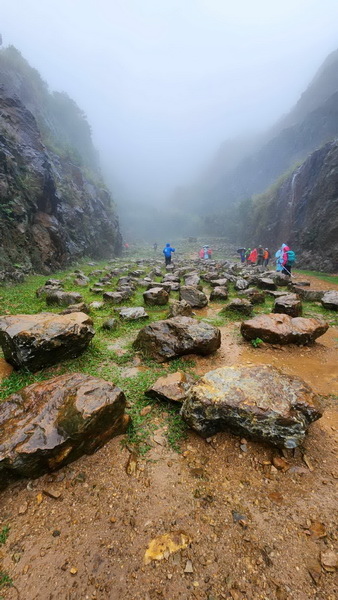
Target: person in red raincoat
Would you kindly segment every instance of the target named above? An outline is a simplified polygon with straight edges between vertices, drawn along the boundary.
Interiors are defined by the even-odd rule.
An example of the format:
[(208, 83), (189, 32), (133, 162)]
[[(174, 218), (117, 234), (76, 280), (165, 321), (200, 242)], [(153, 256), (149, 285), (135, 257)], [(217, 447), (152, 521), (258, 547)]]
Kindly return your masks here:
[(248, 258), (248, 262), (252, 264), (252, 265), (256, 264), (257, 260), (257, 250), (255, 247), (251, 252)]

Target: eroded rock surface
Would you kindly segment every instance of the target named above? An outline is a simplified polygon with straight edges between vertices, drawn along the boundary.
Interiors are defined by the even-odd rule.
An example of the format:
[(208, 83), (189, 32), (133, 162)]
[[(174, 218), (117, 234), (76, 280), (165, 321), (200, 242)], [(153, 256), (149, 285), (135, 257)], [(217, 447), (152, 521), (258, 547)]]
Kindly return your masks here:
[(313, 343), (315, 340), (326, 332), (329, 326), (324, 320), (313, 318), (307, 318), (299, 317), (293, 318), (285, 314), (264, 314), (256, 316), (252, 319), (245, 321), (241, 324), (241, 332), (244, 338), (248, 340), (259, 338), (265, 342), (281, 344), (300, 344), (300, 345)]
[(83, 299), (80, 293), (76, 292), (66, 292), (61, 290), (55, 289), (57, 290), (51, 290), (46, 292), (46, 301), (47, 305), (69, 306), (75, 304), (82, 302)]
[(84, 454), (91, 454), (106, 443), (110, 438), (125, 432), (129, 419), (124, 413), (126, 400), (123, 392), (113, 384), (101, 379), (78, 373), (59, 376), (46, 381), (33, 384), (12, 395), (1, 405), (0, 422), (0, 484), (5, 485), (13, 476), (35, 478), (46, 472), (55, 470), (77, 459)]
[(219, 314), (233, 313), (237, 313), (241, 315), (251, 316), (253, 309), (253, 307), (250, 301), (246, 299), (236, 298), (233, 300), (223, 308), (220, 310)]
[(288, 315), (292, 317), (299, 317), (302, 313), (302, 304), (300, 300), (296, 294), (288, 294), (275, 299), (273, 313), (283, 313)]
[(208, 299), (206, 295), (195, 287), (191, 286), (181, 286), (180, 291), (180, 300), (185, 300), (191, 307), (196, 308), (201, 308), (205, 307), (208, 303)]
[(167, 291), (162, 287), (153, 287), (144, 292), (143, 296), (145, 304), (150, 306), (163, 305), (167, 304), (169, 300), (169, 295)]
[(322, 305), (324, 308), (337, 311), (338, 309), (338, 291), (332, 290), (333, 291), (329, 291), (325, 292), (323, 296), (321, 301)]
[(192, 312), (192, 307), (184, 300), (179, 301), (175, 300), (174, 300), (170, 306), (169, 312), (168, 314), (168, 318), (172, 318), (178, 316), (191, 316), (193, 311)]
[(133, 346), (138, 350), (141, 350), (144, 355), (149, 356), (159, 362), (172, 359), (187, 354), (194, 353), (203, 355), (207, 355), (220, 348), (221, 338), (220, 330), (208, 323), (201, 321), (201, 322), (188, 317), (175, 317), (170, 319), (153, 322), (140, 330)]
[(29, 315), (4, 316), (0, 318), (0, 342), (6, 360), (17, 369), (26, 368), (33, 372), (58, 363), (63, 360), (77, 356), (85, 350), (94, 335), (93, 322), (87, 315), (81, 312), (64, 315), (59, 315), (52, 313), (44, 313)]
[(299, 378), (283, 374), (281, 371), (270, 365), (250, 367), (223, 367), (210, 372), (203, 376), (200, 381), (191, 388), (183, 405), (181, 415), (190, 426), (204, 437), (208, 437), (220, 431), (227, 430), (256, 439), (266, 441), (281, 447), (294, 448), (302, 442), (309, 424), (322, 416), (315, 404), (317, 399), (309, 386)]

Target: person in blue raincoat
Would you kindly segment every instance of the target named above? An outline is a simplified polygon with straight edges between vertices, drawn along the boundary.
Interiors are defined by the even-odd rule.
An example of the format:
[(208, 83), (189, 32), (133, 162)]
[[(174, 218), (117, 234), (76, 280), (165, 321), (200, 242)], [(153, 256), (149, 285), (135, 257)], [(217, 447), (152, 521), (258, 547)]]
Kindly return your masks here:
[(172, 248), (168, 242), (163, 250), (163, 253), (165, 257), (165, 264), (166, 266), (170, 264), (171, 264), (171, 255), (174, 251), (175, 253), (175, 248)]
[(275, 254), (276, 262), (276, 270), (277, 272), (281, 272), (283, 270), (284, 266), (284, 249), (286, 246), (286, 244), (282, 244), (281, 248), (279, 248)]

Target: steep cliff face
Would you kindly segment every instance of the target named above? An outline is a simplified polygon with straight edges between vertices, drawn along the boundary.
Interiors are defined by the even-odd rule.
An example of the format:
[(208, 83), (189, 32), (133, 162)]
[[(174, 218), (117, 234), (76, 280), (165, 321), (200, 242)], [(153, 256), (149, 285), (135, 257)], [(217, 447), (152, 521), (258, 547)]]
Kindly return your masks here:
[(338, 139), (325, 145), (310, 155), (306, 161), (274, 189), (267, 192), (247, 206), (247, 211), (243, 221), (243, 230), (247, 243), (253, 244), (253, 240), (275, 248), (283, 242), (291, 244), (292, 248), (296, 250), (298, 257), (297, 265), (302, 267), (331, 272), (338, 272)]
[(47, 273), (83, 256), (98, 258), (111, 256), (121, 251), (121, 237), (118, 221), (110, 195), (98, 177), (87, 176), (87, 166), (83, 160), (77, 160), (76, 151), (69, 145), (58, 152), (56, 143), (54, 152), (52, 144), (45, 144), (48, 135), (55, 142), (55, 122), (48, 131), (48, 113), (44, 121), (38, 119), (15, 92), (21, 93), (17, 85), (19, 79), (23, 98), (29, 86), (14, 72), (11, 80), (8, 68), (0, 89), (0, 279), (10, 277), (13, 269), (32, 270)]

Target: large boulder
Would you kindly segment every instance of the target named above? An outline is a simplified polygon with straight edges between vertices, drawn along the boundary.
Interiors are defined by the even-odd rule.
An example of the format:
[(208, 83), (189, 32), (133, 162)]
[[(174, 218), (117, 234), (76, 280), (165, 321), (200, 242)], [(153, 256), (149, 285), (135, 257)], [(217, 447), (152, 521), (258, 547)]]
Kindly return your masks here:
[(268, 277), (263, 277), (261, 278), (257, 278), (257, 284), (259, 288), (269, 290), (277, 290), (277, 286), (273, 280)]
[(191, 388), (183, 405), (181, 413), (186, 422), (202, 436), (208, 437), (220, 431), (229, 429), (237, 434), (272, 443), (280, 447), (295, 448), (303, 441), (308, 425), (322, 416), (315, 404), (316, 398), (309, 386), (299, 378), (283, 374), (281, 371), (269, 365), (251, 367), (223, 367), (210, 372), (203, 376), (200, 381)]
[(338, 309), (338, 291), (332, 290), (324, 293), (324, 294), (321, 301), (322, 305), (324, 308), (337, 311)]
[(198, 321), (188, 317), (175, 317), (170, 319), (154, 322), (146, 326), (140, 330), (133, 346), (138, 350), (141, 350), (143, 354), (152, 358), (159, 362), (176, 358), (183, 355), (195, 353), (196, 354), (207, 355), (213, 352), (219, 348), (221, 343), (221, 337), (220, 330), (212, 325), (202, 321)]
[(6, 360), (17, 369), (26, 368), (33, 372), (58, 363), (63, 360), (75, 357), (82, 353), (86, 348), (94, 335), (93, 322), (87, 315), (81, 312), (64, 315), (60, 315), (52, 313), (43, 313), (30, 315), (0, 316), (0, 343)]
[(179, 316), (191, 316), (193, 311), (192, 312), (192, 307), (184, 300), (179, 301), (175, 300), (171, 303), (169, 310), (167, 318), (171, 318)]
[(154, 399), (182, 403), (186, 398), (190, 387), (195, 383), (195, 379), (190, 375), (180, 371), (179, 371), (159, 378), (145, 393), (146, 396)]
[(195, 287), (191, 286), (181, 286), (180, 291), (180, 300), (185, 300), (191, 307), (196, 308), (201, 308), (205, 307), (208, 303), (208, 299), (206, 295)]
[(200, 278), (198, 274), (197, 273), (193, 273), (187, 275), (184, 280), (185, 286), (190, 286), (197, 287), (200, 283)]
[(241, 332), (244, 338), (248, 340), (259, 338), (265, 342), (281, 344), (283, 345), (292, 343), (301, 345), (313, 343), (315, 340), (326, 332), (329, 326), (326, 322), (320, 319), (299, 317), (293, 318), (285, 314), (264, 314), (256, 316), (252, 319), (245, 321), (241, 324)]
[(106, 443), (112, 437), (125, 432), (129, 419), (124, 413), (126, 400), (123, 392), (113, 384), (101, 379), (79, 373), (73, 373), (56, 377), (47, 381), (35, 383), (10, 396), (1, 406), (0, 421), (0, 481), (4, 486), (13, 476), (34, 478), (59, 468), (77, 459), (84, 454), (91, 454)]
[(210, 294), (210, 301), (219, 300), (227, 300), (228, 298), (228, 291), (227, 287), (221, 286), (217, 286), (212, 289), (212, 290)]
[(149, 306), (155, 306), (159, 305), (161, 306), (167, 304), (169, 300), (169, 295), (167, 291), (162, 287), (152, 287), (143, 293), (144, 303)]
[(292, 317), (299, 317), (302, 313), (302, 304), (297, 294), (288, 294), (280, 297), (275, 300), (273, 312), (276, 313), (283, 313), (288, 315)]
[(69, 306), (77, 303), (82, 302), (82, 297), (80, 293), (76, 292), (67, 292), (57, 289), (46, 292), (46, 301), (47, 305)]

